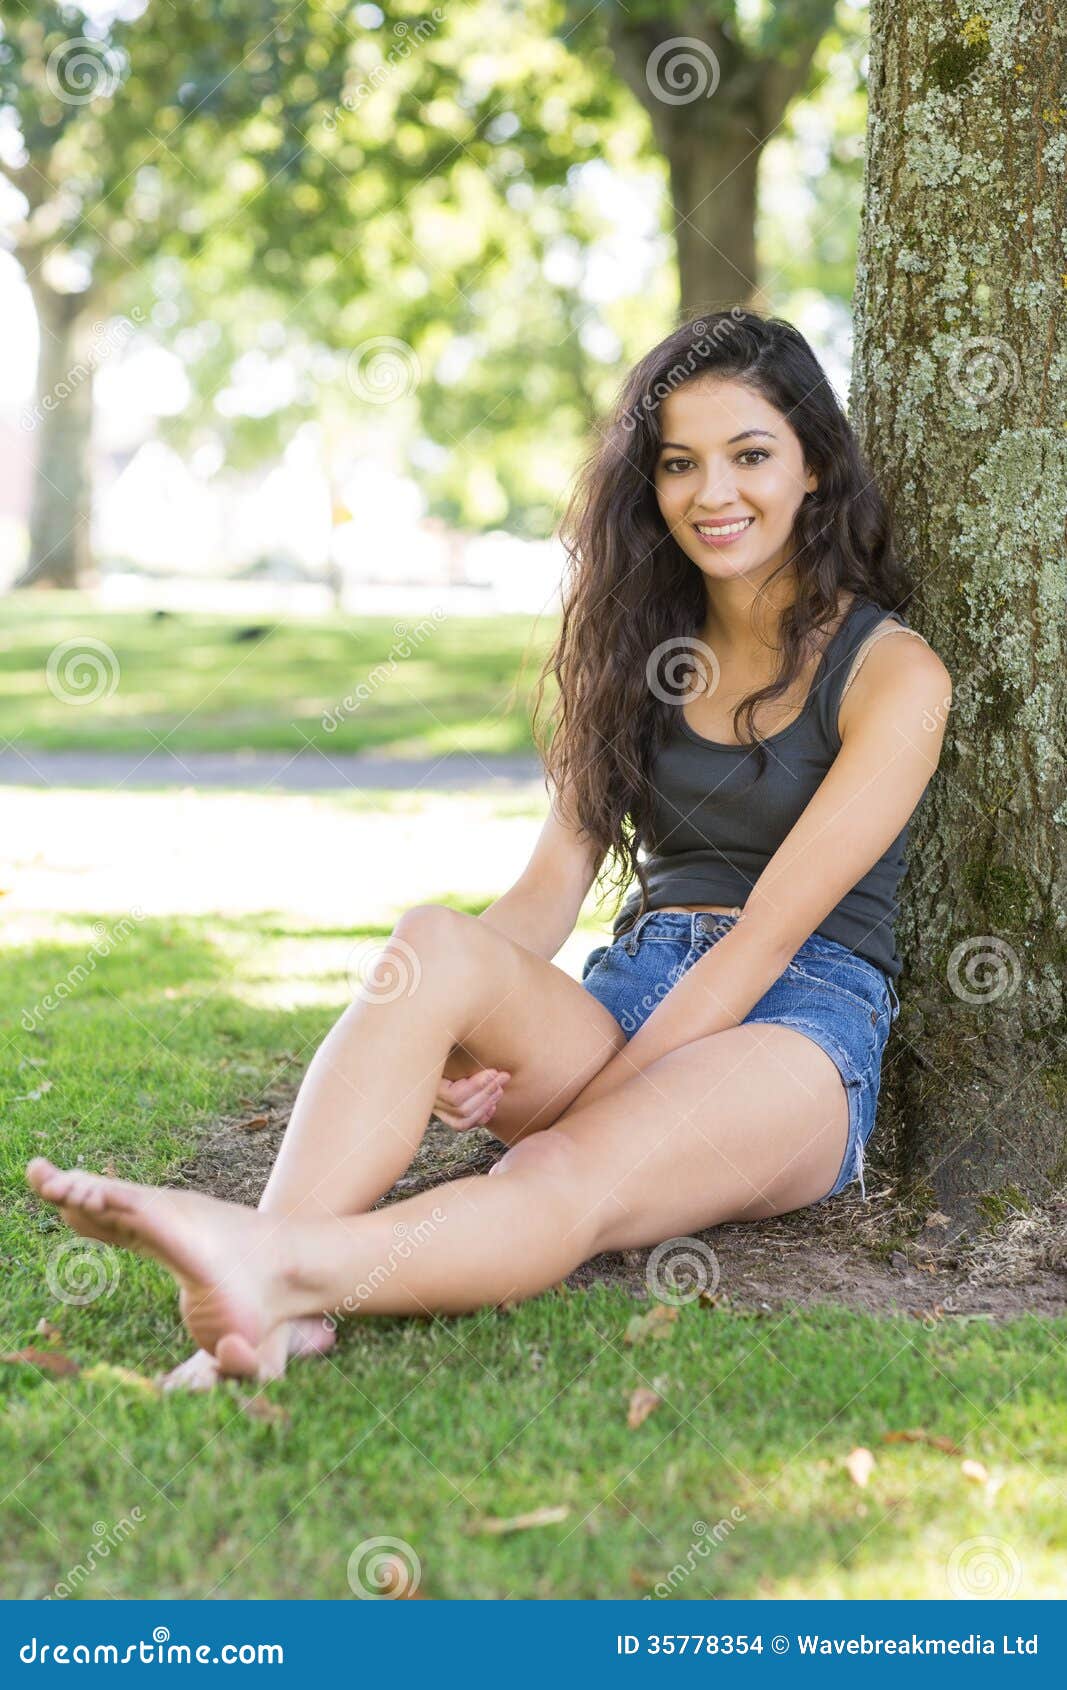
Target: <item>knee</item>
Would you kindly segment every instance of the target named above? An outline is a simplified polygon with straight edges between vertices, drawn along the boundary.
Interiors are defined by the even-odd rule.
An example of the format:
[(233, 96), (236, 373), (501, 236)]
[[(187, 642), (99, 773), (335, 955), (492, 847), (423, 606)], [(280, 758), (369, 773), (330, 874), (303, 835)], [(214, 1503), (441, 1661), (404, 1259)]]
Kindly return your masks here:
[(567, 1180), (574, 1179), (577, 1154), (572, 1138), (558, 1129), (547, 1129), (527, 1135), (517, 1142), (490, 1170), (490, 1177), (507, 1172), (522, 1172)]
[(423, 961), (438, 957), (454, 964), (471, 952), (477, 939), (484, 931), (473, 917), (444, 905), (428, 903), (413, 906), (404, 912), (394, 926), (393, 937), (408, 947)]

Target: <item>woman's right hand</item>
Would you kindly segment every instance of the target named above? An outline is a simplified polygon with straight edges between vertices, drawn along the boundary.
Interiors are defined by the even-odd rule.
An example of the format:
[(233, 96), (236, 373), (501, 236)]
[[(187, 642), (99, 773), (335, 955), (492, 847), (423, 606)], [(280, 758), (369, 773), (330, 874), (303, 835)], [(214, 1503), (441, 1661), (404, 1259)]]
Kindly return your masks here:
[(456, 1080), (441, 1079), (433, 1107), (433, 1114), (453, 1130), (464, 1131), (480, 1125), (486, 1125), (491, 1120), (504, 1088), (511, 1077), (509, 1071), (491, 1070), (477, 1070), (467, 1077)]

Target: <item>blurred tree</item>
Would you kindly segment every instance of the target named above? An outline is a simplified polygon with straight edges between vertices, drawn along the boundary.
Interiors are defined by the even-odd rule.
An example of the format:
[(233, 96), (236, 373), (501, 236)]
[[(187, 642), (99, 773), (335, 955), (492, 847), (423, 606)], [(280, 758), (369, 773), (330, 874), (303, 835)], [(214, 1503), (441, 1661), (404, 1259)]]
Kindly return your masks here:
[(915, 576), (918, 592), (911, 619), (930, 639), (952, 675), (953, 697), (940, 768), (914, 818), (901, 909), (902, 1038), (886, 1089), (909, 1172), (923, 1182), (920, 1199), (962, 1219), (1002, 1217), (1007, 1202), (1061, 1191), (1067, 1167), (1067, 1016), (1063, 1002), (1067, 966), (1067, 763), (1067, 557), (1064, 540), (1067, 458), (1063, 395), (1067, 368), (1067, 301), (1064, 273), (1067, 16), (1039, 0), (995, 0), (966, 18), (935, 0), (876, 0), (872, 8), (871, 101), (864, 215), (857, 283), (857, 345), (852, 410), (873, 470), (891, 500), (899, 550)]
[[(381, 380), (381, 339), (402, 339), (407, 379), (418, 385), (421, 364), (413, 346), (448, 324), (453, 334), (478, 326), (489, 293), (516, 269), (516, 247), (529, 270), (563, 236), (580, 244), (587, 227), (572, 193), (538, 226), (538, 215), (577, 164), (607, 155), (620, 97), (596, 65), (581, 64), (553, 39), (542, 8), (492, 0), (452, 11), (408, 4), (390, 25), (386, 7), (359, 5), (343, 15), (324, 0), (186, 0), (180, 7), (130, 0), (106, 14), (43, 1), (31, 16), (17, 0), (0, 0), (0, 169), (20, 196), (10, 238), (33, 293), (42, 339), (35, 422), (38, 447), (29, 560), (18, 583), (76, 584), (88, 559), (90, 524), (89, 432), (93, 373), (119, 313), (162, 334), (198, 326), (203, 364), (214, 367), (216, 397), (239, 357), (277, 358), (320, 344), (349, 349), (373, 339), (354, 382)], [(543, 406), (522, 314), (497, 311), (504, 355), (517, 367), (512, 403), (523, 424)], [(580, 311), (564, 286), (555, 290), (556, 321), (573, 312), (557, 350), (546, 337), (542, 349), (588, 401)], [(495, 380), (490, 398), (467, 378), (457, 423), (467, 434), (506, 400)], [(275, 403), (246, 419), (261, 448), (287, 404)], [(293, 331), (275, 321), (281, 300), (288, 301)], [(491, 361), (499, 348), (482, 332), (481, 349)], [(186, 323), (176, 302), (183, 295), (192, 308)]]
[(780, 125), (791, 102), (808, 87), (813, 57), (834, 16), (836, 0), (600, 0), (591, 7), (582, 0), (565, 0), (570, 36), (576, 48), (605, 35), (619, 74), (647, 112), (657, 145), (668, 165), (683, 317), (737, 303), (761, 304), (756, 254), (757, 181), (762, 148)]

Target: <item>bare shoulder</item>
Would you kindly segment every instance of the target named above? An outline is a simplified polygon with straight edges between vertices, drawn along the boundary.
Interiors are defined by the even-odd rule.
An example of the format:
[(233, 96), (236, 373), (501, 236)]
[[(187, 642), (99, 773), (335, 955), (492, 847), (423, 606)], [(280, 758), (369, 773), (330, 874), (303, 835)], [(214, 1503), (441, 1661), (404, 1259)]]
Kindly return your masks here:
[(842, 741), (848, 732), (877, 715), (917, 715), (926, 726), (932, 716), (943, 729), (952, 698), (952, 679), (944, 663), (922, 635), (890, 620), (878, 625), (877, 636), (861, 656), (840, 705), (838, 724)]

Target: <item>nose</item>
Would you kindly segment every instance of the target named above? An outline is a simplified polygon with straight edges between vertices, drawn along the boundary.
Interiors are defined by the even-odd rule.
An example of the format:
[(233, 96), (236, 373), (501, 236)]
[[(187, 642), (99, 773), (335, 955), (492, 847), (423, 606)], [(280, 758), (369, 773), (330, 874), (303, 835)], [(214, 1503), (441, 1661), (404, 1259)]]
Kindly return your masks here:
[(708, 465), (694, 502), (693, 516), (698, 519), (701, 514), (712, 514), (737, 502), (737, 481), (733, 466), (728, 462), (720, 466)]

